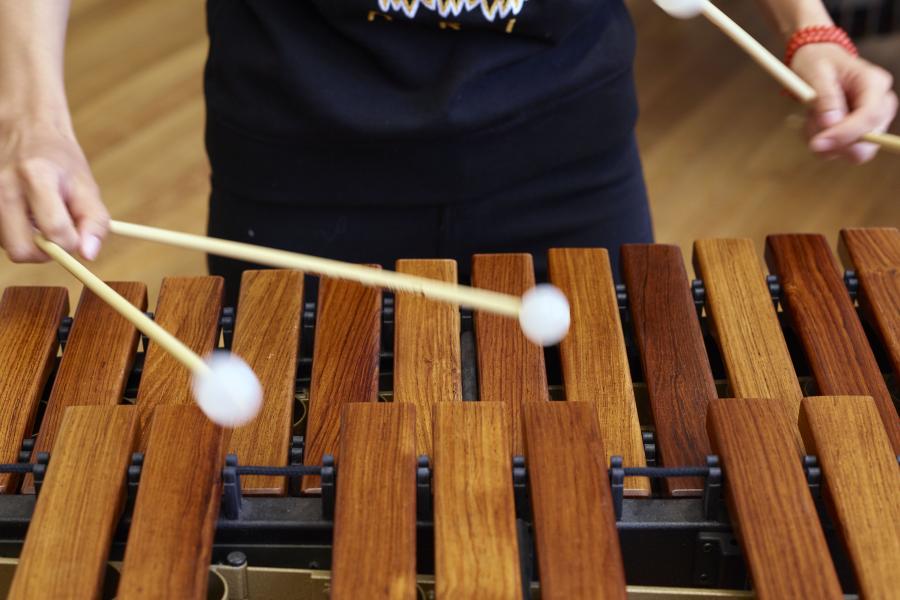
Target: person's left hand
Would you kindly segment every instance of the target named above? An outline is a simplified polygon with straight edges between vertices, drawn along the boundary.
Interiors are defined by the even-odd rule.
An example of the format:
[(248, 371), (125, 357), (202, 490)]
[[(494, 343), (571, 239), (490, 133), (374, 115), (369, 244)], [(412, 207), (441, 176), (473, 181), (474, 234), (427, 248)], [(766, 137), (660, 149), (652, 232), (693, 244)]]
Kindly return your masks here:
[(887, 71), (849, 53), (839, 45), (828, 43), (816, 43), (803, 46), (795, 54), (789, 66), (815, 89), (817, 97), (810, 109), (807, 125), (811, 151), (829, 157), (842, 156), (859, 165), (873, 158), (878, 149), (877, 145), (858, 141), (865, 132), (885, 132), (898, 111), (898, 97), (892, 88), (894, 79)]

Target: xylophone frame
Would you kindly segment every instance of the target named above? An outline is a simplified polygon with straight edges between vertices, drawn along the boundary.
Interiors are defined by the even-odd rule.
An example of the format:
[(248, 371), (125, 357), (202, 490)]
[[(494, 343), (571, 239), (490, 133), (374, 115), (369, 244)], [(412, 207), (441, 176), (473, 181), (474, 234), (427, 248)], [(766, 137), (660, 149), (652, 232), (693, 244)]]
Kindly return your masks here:
[[(653, 433), (644, 430), (644, 446), (649, 466), (644, 469), (622, 469), (620, 457), (612, 457), (609, 474), (627, 579), (638, 585), (748, 589), (747, 573), (721, 496), (723, 475), (716, 456), (707, 456), (707, 464), (694, 466), (690, 472), (654, 467), (655, 443)], [(303, 436), (294, 436), (288, 468), (265, 468), (266, 473), (289, 476), (291, 494), (285, 497), (243, 496), (240, 489), (240, 476), (264, 469), (240, 464), (237, 456), (229, 455), (223, 468), (224, 488), (222, 510), (216, 526), (213, 562), (237, 569), (252, 566), (309, 570), (329, 569), (336, 476), (333, 459), (326, 455), (322, 465), (303, 466)], [(35, 495), (0, 495), (0, 557), (18, 557), (34, 507)], [(656, 491), (662, 477), (689, 475), (705, 478), (702, 498), (624, 498), (623, 483), (625, 475), (649, 475)], [(417, 562), (419, 573), (433, 572), (433, 527), (431, 511), (431, 470), (428, 457), (421, 456), (417, 468)], [(518, 455), (513, 461), (513, 479), (524, 581), (532, 581), (536, 566), (528, 523), (527, 463)], [(855, 589), (850, 565), (822, 503), (819, 471), (814, 456), (805, 456), (804, 467), (844, 589)], [(462, 392), (464, 401), (476, 398), (475, 346), (471, 311), (462, 311)], [(308, 389), (315, 328), (315, 302), (304, 304), (296, 391)], [(646, 405), (646, 392), (634, 341), (625, 287), (618, 285), (617, 296), (639, 406)], [(114, 540), (110, 559), (122, 559), (143, 457), (136, 452), (129, 468), (129, 498)], [(382, 314), (381, 390), (388, 389), (393, 361), (393, 297), (385, 295)], [(694, 280), (692, 290), (717, 386), (724, 385), (724, 366), (711, 339), (704, 312), (705, 291), (702, 281)], [(32, 468), (28, 466), (33, 440), (26, 440), (17, 465), (0, 467), (0, 471), (33, 469), (38, 494), (48, 458), (40, 455)], [(809, 371), (789, 327), (783, 327), (802, 384), (809, 385)], [(298, 496), (300, 476), (306, 474), (322, 475), (322, 494), (318, 497)], [(230, 346), (234, 324), (234, 309), (223, 308), (219, 322), (226, 348)], [(126, 389), (126, 398), (135, 398), (145, 356), (139, 352)], [(558, 355), (549, 349), (545, 356), (551, 389), (561, 381)], [(873, 334), (868, 337), (884, 373), (889, 371), (886, 355)], [(780, 287), (777, 277), (771, 274), (766, 280), (775, 305), (779, 303)], [(846, 271), (844, 279), (851, 297), (855, 299), (858, 283), (853, 271)], [(72, 321), (66, 316), (58, 329), (60, 345), (64, 348)]]

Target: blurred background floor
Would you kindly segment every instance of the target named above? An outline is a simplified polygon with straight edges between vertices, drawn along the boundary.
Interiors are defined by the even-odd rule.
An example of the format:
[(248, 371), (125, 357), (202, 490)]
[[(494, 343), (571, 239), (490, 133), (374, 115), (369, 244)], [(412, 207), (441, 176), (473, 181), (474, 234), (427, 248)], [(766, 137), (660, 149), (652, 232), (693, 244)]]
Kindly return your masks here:
[[(629, 0), (639, 37), (636, 70), (642, 112), (638, 131), (653, 211), (657, 241), (681, 245), (689, 261), (692, 240), (705, 237), (751, 237), (761, 250), (765, 234), (779, 232), (821, 232), (833, 243), (841, 227), (871, 225), (900, 226), (900, 157), (883, 155), (863, 167), (819, 160), (808, 154), (798, 133), (785, 126), (786, 117), (798, 107), (778, 92), (779, 88), (720, 33), (703, 20), (676, 21), (667, 17), (648, 0)], [(198, 0), (74, 0), (69, 34), (66, 79), (77, 132), (111, 212), (118, 219), (199, 233), (205, 228), (209, 173), (203, 147), (202, 69), (206, 51), (204, 3)], [(198, 253), (112, 238), (94, 267), (107, 280), (137, 279), (148, 283), (152, 307), (163, 276), (205, 273), (205, 259)], [(67, 285), (75, 302), (81, 287), (55, 265), (13, 265), (0, 257), (0, 287), (26, 284)], [(861, 45), (862, 54), (888, 68), (900, 80), (900, 34), (868, 40)], [(720, 6), (772, 48), (780, 49), (751, 0), (723, 2)]]

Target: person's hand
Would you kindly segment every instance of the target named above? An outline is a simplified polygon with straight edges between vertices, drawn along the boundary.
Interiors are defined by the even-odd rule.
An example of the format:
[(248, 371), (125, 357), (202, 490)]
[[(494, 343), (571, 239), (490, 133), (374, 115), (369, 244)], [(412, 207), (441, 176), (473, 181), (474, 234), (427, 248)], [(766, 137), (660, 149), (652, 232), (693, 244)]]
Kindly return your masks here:
[(0, 123), (0, 243), (13, 262), (41, 262), (49, 258), (32, 243), (35, 229), (70, 252), (78, 252), (86, 259), (93, 260), (99, 251), (101, 242), (107, 231), (109, 218), (84, 154), (77, 141), (71, 127), (22, 118)]
[(864, 133), (886, 131), (897, 112), (898, 102), (897, 94), (892, 90), (893, 80), (891, 74), (881, 68), (851, 54), (838, 45), (827, 43), (807, 44), (797, 50), (789, 66), (815, 89), (817, 97), (810, 110), (807, 125), (810, 150), (827, 157), (842, 156), (857, 164), (871, 160), (878, 150), (877, 145), (858, 141)]

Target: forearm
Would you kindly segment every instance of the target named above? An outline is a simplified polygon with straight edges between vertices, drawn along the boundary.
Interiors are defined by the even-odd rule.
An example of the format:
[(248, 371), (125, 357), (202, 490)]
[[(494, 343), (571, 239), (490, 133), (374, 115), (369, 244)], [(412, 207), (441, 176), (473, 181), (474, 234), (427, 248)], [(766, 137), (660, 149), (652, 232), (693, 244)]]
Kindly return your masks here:
[(0, 120), (29, 116), (38, 118), (50, 116), (55, 120), (68, 120), (63, 72), (65, 38), (70, 0), (0, 0)]
[(794, 32), (801, 28), (818, 25), (832, 25), (833, 23), (821, 0), (757, 0), (764, 8), (775, 28), (785, 42)]

